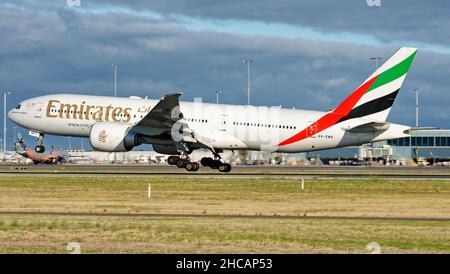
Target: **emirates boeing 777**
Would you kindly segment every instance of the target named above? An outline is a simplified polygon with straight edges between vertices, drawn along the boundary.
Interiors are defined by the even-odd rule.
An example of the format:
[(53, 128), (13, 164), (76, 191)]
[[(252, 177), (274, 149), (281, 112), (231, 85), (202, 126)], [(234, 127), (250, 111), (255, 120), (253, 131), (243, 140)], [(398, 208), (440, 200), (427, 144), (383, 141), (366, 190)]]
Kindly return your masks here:
[[(358, 145), (371, 142), (406, 137), (410, 135), (410, 127), (386, 122), (387, 117), (418, 49), (402, 47), (371, 75), (336, 108), (327, 112), (246, 105), (213, 104), (198, 102), (179, 102), (180, 93), (167, 94), (161, 100), (153, 100), (136, 97), (125, 98), (68, 94), (54, 94), (36, 97), (21, 102), (13, 109), (9, 111), (8, 116), (14, 123), (30, 130), (30, 135), (37, 137), (36, 153), (45, 151), (44, 138), (45, 134), (65, 136), (87, 137), (95, 150), (111, 152), (129, 151), (134, 147), (143, 144), (152, 144), (156, 152), (172, 155), (168, 159), (168, 163), (190, 171), (197, 171), (201, 164), (228, 173), (232, 166), (221, 159), (220, 154), (225, 150), (247, 150), (281, 152), (290, 153), (312, 151)], [(201, 148), (209, 149), (214, 157), (203, 157), (199, 163), (192, 161), (189, 156), (192, 151)], [(305, 100), (299, 92), (293, 100)]]

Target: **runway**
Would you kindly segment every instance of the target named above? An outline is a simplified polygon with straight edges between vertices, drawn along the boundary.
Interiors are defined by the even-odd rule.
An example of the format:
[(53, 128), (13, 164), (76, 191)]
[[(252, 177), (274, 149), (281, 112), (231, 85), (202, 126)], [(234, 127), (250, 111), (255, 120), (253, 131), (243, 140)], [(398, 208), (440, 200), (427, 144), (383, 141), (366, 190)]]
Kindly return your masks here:
[[(322, 171), (326, 172), (341, 171), (361, 171), (359, 172), (369, 171), (376, 172), (387, 171), (400, 172), (398, 171), (413, 172), (431, 172), (435, 171), (440, 172), (448, 172), (450, 175), (450, 167), (438, 166), (428, 166), (424, 167), (414, 166), (330, 166), (326, 165), (320, 166), (306, 166), (284, 165), (233, 165), (233, 171), (287, 171), (291, 172), (300, 171)], [(161, 171), (165, 170), (170, 171), (178, 170), (176, 167), (165, 164), (82, 164), (65, 164), (61, 166), (57, 165), (36, 165), (14, 164), (0, 164), (0, 169), (9, 169), (20, 168), (28, 170), (48, 170), (59, 169), (62, 167), (66, 170), (76, 170), (80, 171), (95, 170), (115, 170), (138, 171), (149, 171), (156, 170)], [(201, 170), (209, 170), (211, 169), (202, 167)]]
[(450, 222), (450, 218), (437, 218), (403, 217), (387, 217), (353, 216), (312, 216), (280, 215), (247, 215), (225, 214), (175, 214), (153, 213), (116, 213), (112, 212), (108, 213), (92, 212), (63, 212), (55, 211), (47, 212), (25, 211), (0, 211), (0, 215), (43, 215), (66, 216), (84, 216), (107, 217), (137, 217), (160, 218), (226, 218), (259, 219), (284, 219), (307, 220), (349, 220), (372, 221), (403, 221), (426, 222)]
[(142, 173), (106, 173), (102, 172), (87, 173), (67, 172), (63, 173), (55, 172), (28, 172), (24, 173), (10, 172), (1, 172), (0, 176), (39, 176), (62, 177), (112, 177), (130, 177), (153, 178), (194, 178), (217, 179), (263, 179), (267, 178), (272, 179), (347, 179), (373, 179), (412, 180), (450, 180), (450, 175), (411, 175), (401, 174), (381, 175), (359, 174), (277, 174), (236, 174), (230, 173), (226, 174), (220, 173)]
[(442, 180), (450, 180), (450, 168), (446, 167), (374, 167), (348, 166), (342, 167), (318, 166), (282, 166), (278, 165), (262, 166), (233, 166), (232, 172), (228, 173), (221, 173), (206, 167), (202, 167), (199, 172), (190, 172), (167, 165), (65, 165), (61, 166), (53, 165), (0, 165), (0, 176), (28, 176), (32, 175), (47, 176), (67, 176), (96, 177), (100, 176), (141, 177), (157, 178), (162, 177), (216, 178), (290, 178), (294, 179), (305, 178), (338, 178), (345, 179), (357, 178), (404, 179), (419, 179)]
[(444, 167), (375, 167), (347, 166), (343, 167), (323, 166), (283, 166), (279, 165), (251, 166), (233, 166), (232, 172), (228, 173), (221, 173), (217, 170), (213, 170), (207, 167), (203, 167), (197, 172), (190, 172), (173, 166), (165, 165), (64, 165), (60, 166), (56, 165), (0, 165), (0, 176), (53, 176), (108, 177), (112, 176), (119, 177), (137, 177), (158, 178), (162, 177), (197, 178), (215, 178), (219, 179), (227, 178), (231, 179), (236, 178), (246, 178), (251, 179), (270, 178), (274, 179), (279, 178), (289, 179), (312, 178), (319, 178), (326, 179), (330, 178), (347, 179), (352, 179), (356, 178), (363, 179), (407, 179), (450, 180), (450, 167)]

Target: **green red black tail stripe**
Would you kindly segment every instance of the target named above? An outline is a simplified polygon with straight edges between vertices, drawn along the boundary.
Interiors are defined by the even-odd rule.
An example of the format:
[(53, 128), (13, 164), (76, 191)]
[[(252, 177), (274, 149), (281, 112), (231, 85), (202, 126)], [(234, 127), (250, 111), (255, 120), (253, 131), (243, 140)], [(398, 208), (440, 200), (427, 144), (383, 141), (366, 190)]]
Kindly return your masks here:
[[(386, 119), (381, 112), (392, 107), (394, 101), (404, 79), (399, 78), (406, 74), (416, 54), (417, 49), (404, 47), (399, 50), (377, 70), (381, 72), (364, 83), (347, 98), (335, 109), (331, 113), (327, 113), (312, 124), (293, 136), (278, 144), (278, 146), (285, 146), (302, 140), (308, 137), (316, 134), (336, 124), (350, 119), (362, 117), (378, 113), (383, 115), (377, 119)], [(359, 101), (359, 106), (355, 107)], [(365, 96), (369, 92), (371, 93)], [(372, 92), (376, 92), (374, 95)]]
[(334, 125), (341, 119), (349, 114), (352, 109), (360, 99), (377, 79), (377, 76), (370, 80), (365, 83), (356, 90), (342, 103), (335, 109), (330, 113), (328, 113), (322, 117), (314, 123), (295, 135), (288, 139), (277, 145), (282, 146), (297, 142), (322, 131)]
[(341, 118), (337, 123), (339, 123), (350, 119), (363, 117), (386, 110), (386, 109), (391, 108), (398, 93), (400, 89), (397, 90), (387, 95), (373, 100), (363, 104), (351, 110), (349, 114)]

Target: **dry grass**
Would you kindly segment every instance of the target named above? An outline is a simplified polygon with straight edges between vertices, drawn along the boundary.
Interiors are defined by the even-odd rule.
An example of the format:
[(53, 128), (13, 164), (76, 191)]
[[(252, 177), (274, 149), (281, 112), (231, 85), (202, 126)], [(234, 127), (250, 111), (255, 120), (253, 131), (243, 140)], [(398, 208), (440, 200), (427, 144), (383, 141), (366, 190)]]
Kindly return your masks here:
[(368, 253), (367, 244), (374, 241), (380, 243), (383, 253), (429, 253), (450, 251), (450, 241), (449, 223), (431, 222), (338, 221), (253, 219), (244, 221), (240, 219), (190, 218), (149, 218), (135, 217), (129, 218), (105, 217), (31, 216), (19, 216), (8, 215), (0, 217), (0, 251), (11, 253), (67, 253), (66, 248), (68, 242), (79, 242), (84, 253), (244, 253)]
[[(305, 191), (300, 191), (298, 180), (263, 179), (159, 179), (96, 177), (66, 177), (62, 178), (48, 177), (0, 177), (0, 209), (14, 211), (23, 210), (46, 211), (99, 212), (144, 213), (182, 213), (268, 215), (314, 215), (394, 217), (450, 217), (450, 181), (357, 180), (307, 180)], [(147, 199), (147, 184), (152, 182), (152, 199)]]
[[(427, 217), (450, 217), (450, 181), (352, 180), (306, 180), (306, 190), (300, 191), (299, 182), (294, 180), (265, 179), (161, 179), (95, 177), (0, 177), (0, 211), (42, 211), (164, 213), (303, 215)], [(210, 252), (216, 253), (239, 252), (262, 253), (266, 252), (287, 253), (365, 253), (367, 244), (374, 241), (380, 243), (383, 253), (450, 252), (450, 222), (307, 220), (220, 218), (185, 218), (101, 217), (30, 215), (0, 215), (0, 252), (26, 253), (66, 253), (67, 242), (81, 242), (82, 252), (135, 253), (148, 252), (166, 253), (183, 252), (187, 253)], [(146, 198), (148, 182), (152, 183), (152, 199)]]

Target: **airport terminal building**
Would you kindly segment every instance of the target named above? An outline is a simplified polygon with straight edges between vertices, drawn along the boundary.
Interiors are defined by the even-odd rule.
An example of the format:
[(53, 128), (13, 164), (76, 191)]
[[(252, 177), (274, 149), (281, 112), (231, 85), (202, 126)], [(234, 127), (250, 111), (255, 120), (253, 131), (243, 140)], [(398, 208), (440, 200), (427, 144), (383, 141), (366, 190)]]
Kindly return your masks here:
[(398, 161), (407, 162), (415, 160), (418, 158), (425, 158), (432, 162), (436, 162), (450, 159), (450, 130), (446, 129), (424, 128), (413, 130), (410, 137), (396, 139), (387, 141), (377, 142), (372, 144), (359, 147), (351, 147), (313, 152), (309, 153), (308, 158), (313, 158), (317, 156), (321, 158), (328, 158), (333, 159), (342, 158), (346, 159), (353, 158), (365, 159), (370, 158), (378, 159), (382, 158), (388, 161)]
[(388, 146), (392, 147), (392, 153), (391, 155), (392, 159), (412, 159), (422, 157), (429, 159), (450, 159), (450, 130), (436, 129), (422, 129), (420, 130), (413, 130), (411, 137), (396, 139), (385, 142)]

